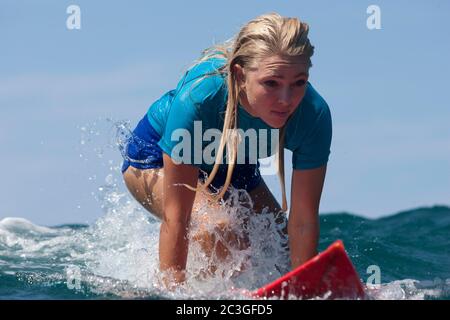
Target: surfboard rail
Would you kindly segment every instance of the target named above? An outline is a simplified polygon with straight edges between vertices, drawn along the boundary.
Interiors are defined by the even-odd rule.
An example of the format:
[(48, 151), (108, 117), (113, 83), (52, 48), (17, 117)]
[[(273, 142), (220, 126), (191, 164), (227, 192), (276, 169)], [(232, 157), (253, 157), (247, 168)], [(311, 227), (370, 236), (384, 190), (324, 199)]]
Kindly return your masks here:
[(366, 297), (361, 280), (345, 250), (342, 240), (335, 240), (327, 249), (305, 263), (272, 282), (252, 292), (252, 296), (256, 298), (274, 298), (287, 299), (293, 297), (304, 299), (318, 298), (331, 299), (363, 299)]

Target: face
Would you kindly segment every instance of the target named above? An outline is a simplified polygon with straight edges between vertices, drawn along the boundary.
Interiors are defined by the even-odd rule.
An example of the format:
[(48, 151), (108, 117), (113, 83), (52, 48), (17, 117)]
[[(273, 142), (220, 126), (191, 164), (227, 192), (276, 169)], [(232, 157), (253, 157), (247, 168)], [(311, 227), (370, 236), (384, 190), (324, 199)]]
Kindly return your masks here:
[(235, 70), (238, 81), (241, 87), (240, 103), (249, 114), (260, 118), (272, 128), (280, 128), (285, 124), (289, 116), (296, 110), (304, 96), (308, 77), (309, 62), (303, 57), (289, 58), (278, 56), (272, 56), (260, 60), (257, 65), (257, 69), (243, 69), (240, 65), (235, 65)]

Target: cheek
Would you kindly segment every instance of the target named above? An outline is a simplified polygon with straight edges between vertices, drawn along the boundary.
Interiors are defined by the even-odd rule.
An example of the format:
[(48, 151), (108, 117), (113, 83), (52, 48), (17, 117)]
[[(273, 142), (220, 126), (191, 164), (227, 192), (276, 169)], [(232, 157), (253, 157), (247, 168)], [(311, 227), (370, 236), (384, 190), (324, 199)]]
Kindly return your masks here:
[(257, 102), (259, 106), (266, 105), (270, 105), (274, 103), (277, 99), (277, 95), (272, 91), (272, 92), (269, 91), (265, 88), (261, 86), (257, 86), (253, 92), (254, 96), (253, 97), (255, 102)]
[(247, 97), (249, 102), (254, 108), (258, 108), (258, 109), (263, 105), (267, 104), (271, 98), (271, 97), (265, 89), (260, 86), (255, 86), (250, 88), (247, 93)]
[(306, 92), (306, 88), (304, 87), (303, 89), (299, 90), (298, 91), (294, 97), (294, 102), (297, 104), (299, 104), (304, 97)]

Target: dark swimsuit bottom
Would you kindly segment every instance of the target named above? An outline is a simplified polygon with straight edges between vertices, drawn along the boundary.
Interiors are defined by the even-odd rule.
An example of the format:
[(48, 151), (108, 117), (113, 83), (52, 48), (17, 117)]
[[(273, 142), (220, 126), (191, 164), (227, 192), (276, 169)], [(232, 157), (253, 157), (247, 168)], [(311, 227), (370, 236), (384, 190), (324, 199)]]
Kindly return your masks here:
[[(134, 130), (132, 136), (126, 144), (125, 153), (128, 159), (124, 160), (121, 171), (123, 173), (131, 166), (138, 169), (154, 169), (163, 167), (163, 152), (158, 143), (161, 138), (152, 126), (145, 115), (138, 124)], [(259, 169), (260, 165), (258, 161), (257, 164), (236, 164), (232, 176), (231, 183), (234, 188), (239, 189), (245, 189), (248, 193), (260, 184), (262, 178)], [(227, 165), (220, 165), (218, 171), (211, 184), (211, 186), (217, 190), (225, 183), (227, 172)], [(199, 170), (199, 179), (204, 182), (206, 178), (205, 171)]]

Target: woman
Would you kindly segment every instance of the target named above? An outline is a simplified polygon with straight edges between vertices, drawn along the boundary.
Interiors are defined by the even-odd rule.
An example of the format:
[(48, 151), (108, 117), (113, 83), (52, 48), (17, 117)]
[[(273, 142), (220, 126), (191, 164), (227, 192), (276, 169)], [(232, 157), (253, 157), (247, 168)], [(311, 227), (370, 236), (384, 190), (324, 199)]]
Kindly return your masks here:
[[(292, 164), (291, 203), (287, 227), (288, 243), (292, 269), (317, 255), (319, 231), (318, 211), (330, 150), (332, 128), (330, 111), (327, 104), (308, 81), (311, 58), (314, 49), (308, 38), (308, 25), (295, 18), (287, 18), (275, 13), (258, 16), (246, 24), (233, 39), (204, 51), (201, 58), (184, 74), (176, 89), (169, 91), (151, 106), (134, 131), (134, 138), (130, 140), (122, 170), (125, 182), (132, 195), (149, 211), (162, 220), (159, 247), (160, 269), (171, 273), (173, 284), (184, 282), (188, 248), (187, 234), (192, 211), (197, 203), (206, 199), (213, 206), (226, 195), (230, 187), (246, 190), (253, 201), (253, 211), (259, 214), (265, 206), (276, 215), (280, 213), (286, 219), (287, 204), (285, 191), (283, 151), (285, 147), (293, 152)], [(268, 136), (259, 135), (257, 143), (251, 146), (269, 146), (269, 155), (276, 154), (283, 201), (280, 206), (262, 179), (259, 169), (259, 163), (250, 163), (247, 148), (244, 158), (240, 153), (242, 144), (236, 129), (248, 130), (255, 129), (279, 130), (278, 140), (274, 147)], [(203, 140), (208, 129), (221, 129), (220, 142), (213, 155), (214, 163), (205, 158), (208, 144), (204, 140), (198, 141), (198, 131)], [(207, 250), (218, 250), (225, 257), (225, 248), (211, 248), (212, 235), (204, 233), (194, 237)], [(188, 145), (180, 143), (180, 138), (185, 132), (195, 139)], [(232, 242), (241, 241), (229, 233), (226, 239)], [(215, 194), (211, 192), (212, 186), (221, 192)], [(222, 221), (219, 230), (227, 230)], [(246, 163), (237, 163), (236, 159), (243, 159)]]

